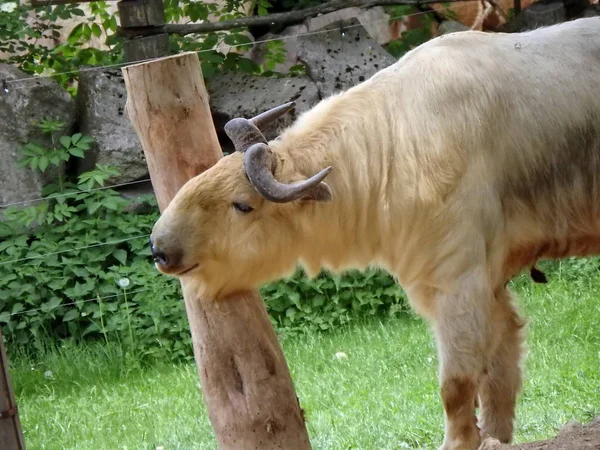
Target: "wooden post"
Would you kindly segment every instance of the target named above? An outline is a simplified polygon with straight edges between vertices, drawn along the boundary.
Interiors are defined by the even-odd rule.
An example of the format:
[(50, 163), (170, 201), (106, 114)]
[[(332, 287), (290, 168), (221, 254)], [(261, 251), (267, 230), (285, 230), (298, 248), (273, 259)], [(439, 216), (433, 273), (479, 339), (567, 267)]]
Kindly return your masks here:
[[(181, 284), (191, 331), (195, 358), (209, 417), (220, 449), (301, 450), (311, 449), (302, 412), (295, 394), (288, 367), (262, 300), (257, 292), (240, 293), (220, 301), (199, 296), (198, 282), (191, 280)], [(139, 137), (147, 159), (152, 182), (161, 213), (185, 182), (215, 164), (222, 156), (209, 107), (209, 102), (197, 53), (185, 53), (179, 55), (129, 66), (122, 69), (128, 94), (126, 111)]]
[(3, 450), (25, 450), (25, 446), (15, 398), (12, 388), (8, 365), (8, 361), (4, 346), (3, 337), (0, 329), (0, 448)]
[(123, 0), (118, 3), (118, 7), (120, 22), (120, 27), (124, 30), (131, 30), (140, 36), (128, 36), (124, 43), (125, 60), (128, 62), (140, 61), (169, 55), (169, 45), (168, 34), (164, 32), (165, 18), (163, 0)]

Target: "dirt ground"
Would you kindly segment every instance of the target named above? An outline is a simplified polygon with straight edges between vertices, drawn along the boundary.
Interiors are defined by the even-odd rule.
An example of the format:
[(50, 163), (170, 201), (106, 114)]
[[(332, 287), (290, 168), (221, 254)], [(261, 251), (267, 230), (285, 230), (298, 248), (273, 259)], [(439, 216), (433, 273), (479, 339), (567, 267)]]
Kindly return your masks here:
[(501, 444), (496, 440), (488, 439), (480, 446), (480, 450), (600, 450), (600, 416), (591, 422), (585, 425), (573, 422), (567, 423), (556, 437), (548, 440), (514, 445)]

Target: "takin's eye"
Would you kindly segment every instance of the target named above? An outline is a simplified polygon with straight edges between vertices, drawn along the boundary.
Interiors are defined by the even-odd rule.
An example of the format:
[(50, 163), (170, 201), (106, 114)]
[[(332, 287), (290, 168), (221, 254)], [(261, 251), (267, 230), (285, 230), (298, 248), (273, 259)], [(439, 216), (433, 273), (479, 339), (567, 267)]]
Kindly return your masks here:
[(245, 203), (239, 202), (233, 202), (232, 204), (233, 208), (240, 212), (244, 214), (250, 213), (254, 208)]

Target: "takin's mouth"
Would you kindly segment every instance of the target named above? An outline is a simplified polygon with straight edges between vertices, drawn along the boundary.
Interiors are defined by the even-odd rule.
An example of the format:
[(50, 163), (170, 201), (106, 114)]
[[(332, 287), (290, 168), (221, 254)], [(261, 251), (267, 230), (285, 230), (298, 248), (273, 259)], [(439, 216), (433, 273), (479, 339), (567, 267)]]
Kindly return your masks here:
[(175, 274), (177, 276), (182, 276), (190, 272), (198, 267), (198, 264), (194, 264), (194, 265), (180, 272)]
[(155, 267), (162, 273), (166, 275), (170, 275), (175, 277), (179, 277), (187, 274), (193, 270), (198, 268), (200, 264), (195, 264), (179, 272), (175, 272), (175, 270), (171, 269), (168, 268), (163, 266), (158, 263), (155, 263)]

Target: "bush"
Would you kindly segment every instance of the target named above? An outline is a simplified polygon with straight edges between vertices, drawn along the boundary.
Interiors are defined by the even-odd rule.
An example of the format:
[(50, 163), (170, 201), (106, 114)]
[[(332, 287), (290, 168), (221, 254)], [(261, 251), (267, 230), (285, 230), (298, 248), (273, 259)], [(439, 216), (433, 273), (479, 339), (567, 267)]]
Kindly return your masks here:
[[(9, 207), (4, 212), (4, 220), (0, 222), (0, 323), (9, 345), (33, 352), (40, 351), (49, 343), (69, 341), (118, 340), (127, 348), (143, 357), (167, 357), (174, 360), (192, 356), (190, 335), (179, 282), (158, 272), (152, 264), (148, 237), (159, 214), (154, 195), (145, 198), (137, 213), (126, 212), (134, 205), (114, 190), (104, 188), (104, 180), (116, 174), (114, 169), (102, 165), (77, 177), (59, 176), (57, 182), (44, 187), (44, 200), (25, 208)], [(403, 294), (390, 276), (380, 271), (352, 272), (339, 276), (324, 273), (310, 281), (300, 269), (293, 277), (265, 286), (261, 292), (276, 328), (289, 333), (310, 330), (328, 330), (362, 316), (402, 311), (404, 304)], [(57, 170), (60, 174), (73, 157), (82, 158), (93, 140), (80, 134), (60, 135), (64, 123), (43, 120), (37, 126), (52, 136), (53, 148), (47, 148), (35, 143), (27, 143), (22, 149), (21, 165), (35, 171)]]

